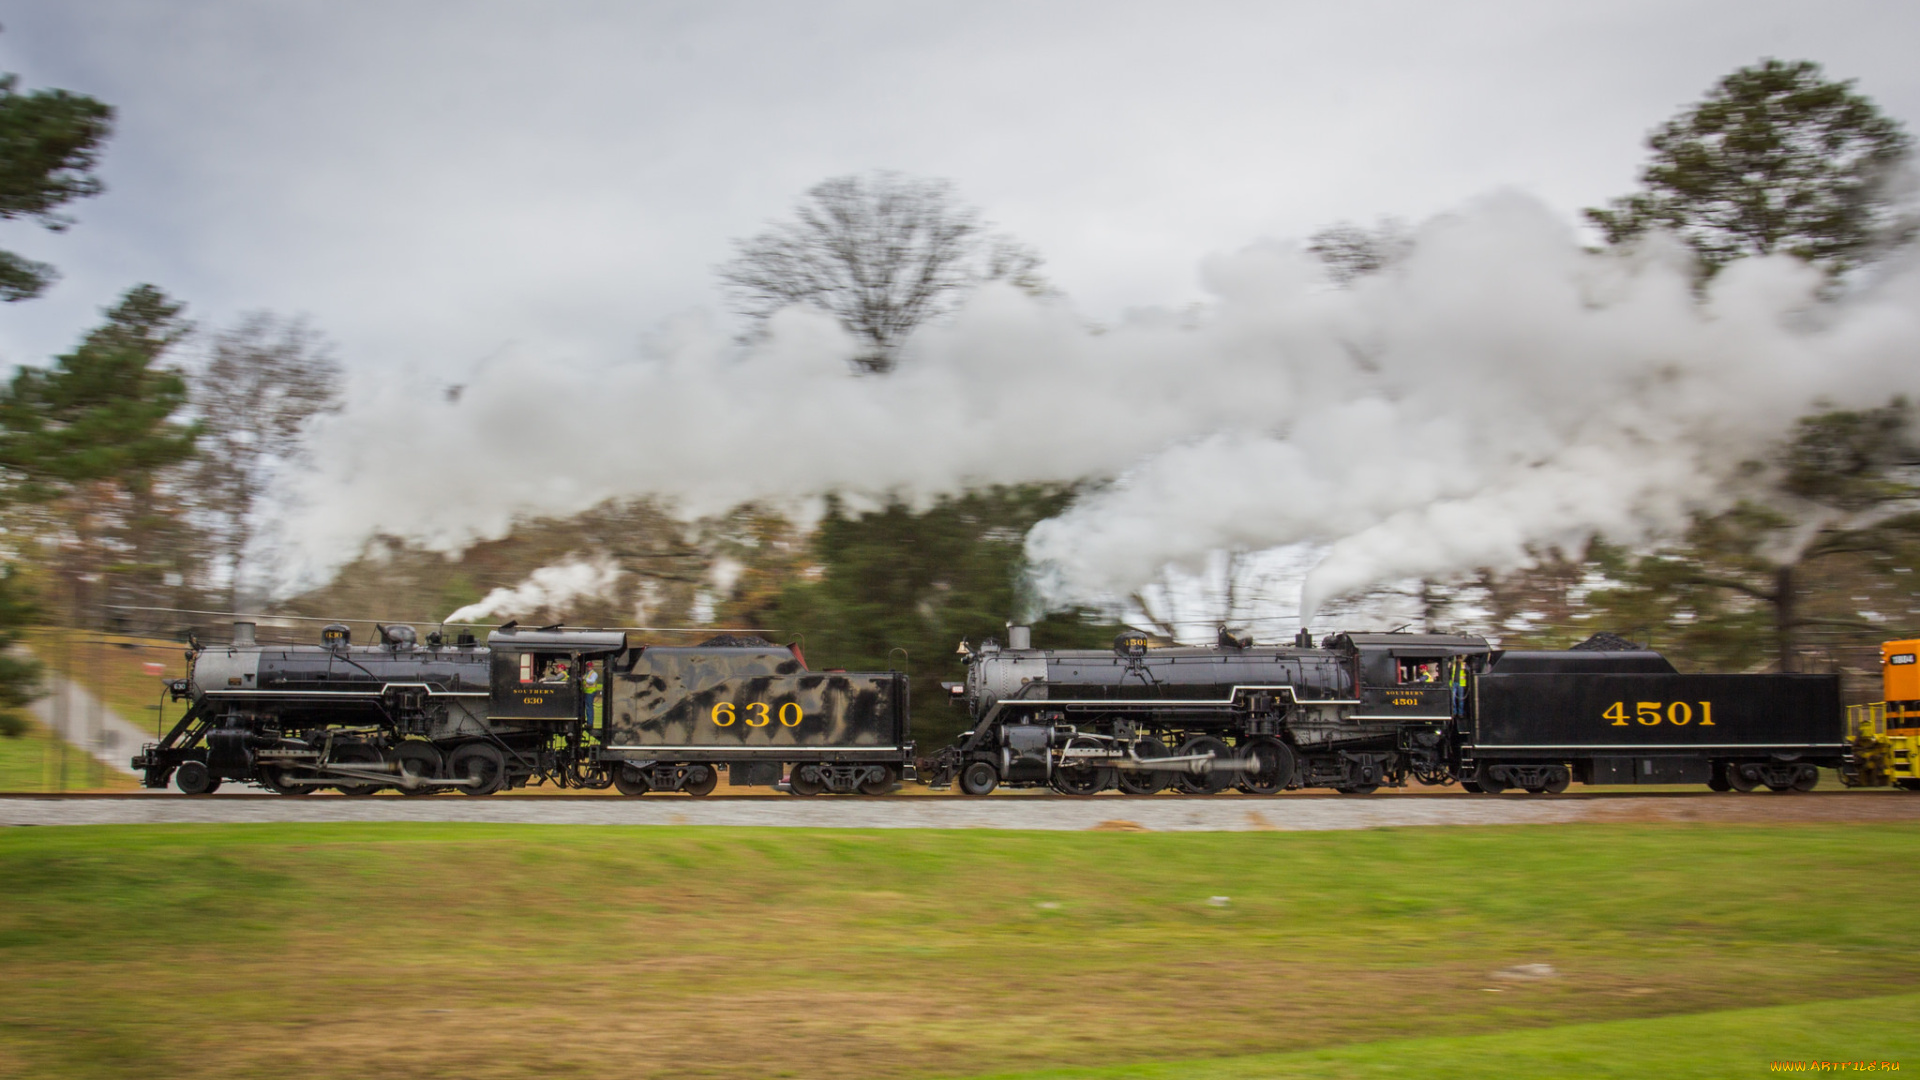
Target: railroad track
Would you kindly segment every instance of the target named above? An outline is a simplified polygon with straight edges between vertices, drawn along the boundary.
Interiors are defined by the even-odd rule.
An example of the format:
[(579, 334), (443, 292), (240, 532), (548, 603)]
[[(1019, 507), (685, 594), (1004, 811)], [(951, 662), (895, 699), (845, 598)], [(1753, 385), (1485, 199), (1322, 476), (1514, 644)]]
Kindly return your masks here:
[(1920, 822), (1920, 796), (1890, 790), (1778, 795), (1590, 793), (1555, 796), (1473, 796), (1457, 793), (1350, 796), (1101, 796), (1081, 798), (1044, 794), (968, 798), (937, 795), (803, 799), (761, 796), (651, 796), (642, 798), (566, 795), (528, 795), (479, 799), (450, 796), (427, 798), (318, 796), (302, 798), (249, 794), (186, 796), (168, 793), (0, 795), (0, 825), (392, 822), (857, 828), (959, 828), (1142, 831), (1311, 831), (1391, 827), (1579, 824), (1584, 823), (1810, 824)]

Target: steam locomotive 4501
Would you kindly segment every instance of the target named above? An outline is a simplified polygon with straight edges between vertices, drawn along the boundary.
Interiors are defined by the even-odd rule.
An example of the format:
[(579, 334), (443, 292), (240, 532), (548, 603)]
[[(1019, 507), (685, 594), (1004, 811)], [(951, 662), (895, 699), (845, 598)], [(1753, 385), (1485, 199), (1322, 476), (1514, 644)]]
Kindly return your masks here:
[(1683, 675), (1659, 654), (1605, 634), (1566, 652), (1499, 650), (1475, 635), (1335, 633), (1316, 646), (1304, 631), (1290, 646), (1257, 646), (1225, 635), (1217, 646), (1150, 649), (1143, 635), (1122, 634), (1111, 651), (1033, 649), (1025, 627), (1012, 627), (1006, 647), (990, 641), (970, 654), (966, 681), (947, 687), (973, 717), (972, 729), (931, 763), (929, 778), (978, 796), (1002, 784), (1041, 786), (1083, 796), (1111, 787), (1146, 795), (1170, 786), (1205, 794), (1234, 786), (1256, 795), (1309, 786), (1363, 794), (1383, 785), (1460, 783), (1470, 791), (1559, 792), (1574, 780), (1601, 784), (1702, 783), (1723, 790), (1811, 788), (1821, 766), (1841, 767), (1849, 754), (1836, 675)]

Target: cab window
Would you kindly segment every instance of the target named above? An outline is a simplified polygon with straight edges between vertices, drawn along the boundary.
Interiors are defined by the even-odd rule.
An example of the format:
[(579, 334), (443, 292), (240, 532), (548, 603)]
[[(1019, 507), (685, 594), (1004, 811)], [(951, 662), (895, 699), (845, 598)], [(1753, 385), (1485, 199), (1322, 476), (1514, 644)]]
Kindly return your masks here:
[(520, 655), (519, 678), (520, 684), (566, 684), (570, 677), (570, 658), (566, 655), (523, 653)]
[(1442, 666), (1440, 658), (1397, 657), (1398, 684), (1436, 685), (1442, 682)]

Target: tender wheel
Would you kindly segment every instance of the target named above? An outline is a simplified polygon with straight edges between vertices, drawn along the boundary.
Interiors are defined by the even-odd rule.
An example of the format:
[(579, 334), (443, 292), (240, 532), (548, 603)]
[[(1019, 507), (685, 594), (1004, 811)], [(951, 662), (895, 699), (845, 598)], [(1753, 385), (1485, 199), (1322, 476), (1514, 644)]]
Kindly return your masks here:
[(1258, 736), (1241, 745), (1238, 749), (1240, 758), (1249, 767), (1241, 775), (1239, 786), (1246, 792), (1257, 795), (1272, 795), (1284, 790), (1292, 780), (1295, 772), (1295, 755), (1285, 743), (1271, 736)]
[[(1164, 789), (1170, 781), (1168, 772), (1156, 770), (1119, 770), (1116, 783), (1121, 791), (1130, 795), (1153, 795)], [(1157, 738), (1148, 736), (1137, 739), (1134, 749), (1135, 756), (1143, 760), (1167, 757), (1169, 752), (1164, 742)]]
[(444, 761), (440, 751), (428, 742), (409, 741), (397, 744), (388, 751), (388, 760), (397, 768), (398, 790), (405, 796), (421, 796), (435, 794), (441, 789), (435, 785), (416, 782), (441, 778)]
[(1711, 790), (1718, 792), (1728, 792), (1733, 789), (1728, 777), (1729, 766), (1724, 762), (1712, 762), (1708, 784)]
[(174, 782), (181, 793), (189, 795), (199, 795), (208, 793), (216, 787), (217, 783), (204, 762), (189, 760), (182, 763), (175, 771)]
[(455, 750), (447, 762), (448, 778), (469, 781), (459, 788), (465, 794), (475, 796), (489, 795), (501, 789), (506, 779), (505, 759), (498, 748), (488, 743), (468, 743)]
[(1475, 779), (1478, 787), (1482, 792), (1490, 794), (1499, 794), (1509, 789), (1511, 785), (1503, 780), (1496, 779), (1491, 772), (1492, 766), (1482, 765), (1477, 768)]
[(1912, 778), (1907, 778), (1896, 781), (1897, 786), (1904, 790), (1909, 791), (1920, 792), (1920, 779)]
[[(333, 763), (348, 765), (379, 765), (385, 762), (378, 750), (365, 744), (349, 743), (334, 747), (331, 759)], [(377, 783), (332, 784), (343, 794), (354, 796), (368, 796), (378, 791), (385, 785)]]
[(958, 785), (962, 793), (971, 796), (983, 796), (989, 794), (997, 787), (999, 780), (997, 769), (990, 762), (976, 761), (967, 765), (961, 772), (958, 779)]
[(870, 779), (862, 783), (859, 787), (860, 794), (870, 796), (883, 796), (894, 790), (897, 783), (896, 775), (892, 767), (882, 765), (881, 770), (884, 775), (878, 780)]
[(1727, 766), (1728, 781), (1733, 790), (1742, 793), (1751, 793), (1761, 785), (1762, 779), (1759, 766), (1752, 764), (1736, 764)]
[(689, 767), (687, 779), (682, 788), (688, 795), (704, 797), (714, 791), (718, 782), (717, 769), (711, 765), (694, 765)]
[[(1082, 796), (1092, 795), (1104, 790), (1114, 782), (1116, 770), (1110, 767), (1082, 763), (1056, 769), (1052, 781), (1053, 787), (1064, 794)], [(1100, 745), (1093, 740), (1075, 739), (1068, 742), (1066, 750), (1096, 748)]]
[(620, 763), (613, 769), (612, 784), (624, 796), (643, 796), (652, 789), (644, 771), (628, 763)]
[(1460, 784), (1462, 790), (1469, 793), (1478, 794), (1484, 793), (1482, 788), (1478, 781), (1469, 779), (1461, 779)]
[(1791, 785), (1791, 789), (1798, 792), (1806, 792), (1814, 790), (1817, 786), (1819, 781), (1819, 771), (1814, 765), (1802, 765), (1797, 771)]
[(827, 784), (820, 775), (817, 766), (808, 764), (794, 766), (789, 778), (789, 792), (795, 796), (810, 797), (817, 796), (827, 791)]
[(1381, 786), (1376, 782), (1359, 782), (1334, 786), (1336, 791), (1341, 794), (1354, 795), (1366, 795), (1374, 792)]
[(1547, 782), (1541, 790), (1545, 793), (1552, 794), (1564, 793), (1569, 787), (1571, 780), (1570, 770), (1565, 768), (1555, 768), (1550, 774)]
[[(1228, 770), (1216, 770), (1204, 764), (1204, 772), (1183, 774), (1178, 782), (1182, 791), (1194, 794), (1216, 794), (1225, 789), (1232, 781), (1233, 773)], [(1234, 760), (1232, 750), (1222, 740), (1208, 736), (1196, 736), (1185, 741), (1178, 750), (1177, 756), (1210, 756), (1213, 763), (1222, 763)]]

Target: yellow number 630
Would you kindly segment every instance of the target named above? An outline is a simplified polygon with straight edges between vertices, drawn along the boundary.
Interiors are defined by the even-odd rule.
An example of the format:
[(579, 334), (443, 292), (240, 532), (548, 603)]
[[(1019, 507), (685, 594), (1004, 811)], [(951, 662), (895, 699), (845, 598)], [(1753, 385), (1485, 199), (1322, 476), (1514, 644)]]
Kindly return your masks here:
[[(776, 716), (782, 726), (798, 727), (804, 719), (804, 711), (799, 704), (789, 701), (781, 705), (776, 713), (768, 704), (761, 702), (748, 703), (746, 707), (750, 712), (745, 724), (751, 727), (766, 727)], [(714, 725), (723, 727), (731, 726), (738, 718), (734, 704), (727, 702), (719, 702), (712, 707), (710, 717)]]

